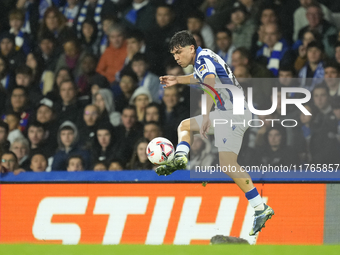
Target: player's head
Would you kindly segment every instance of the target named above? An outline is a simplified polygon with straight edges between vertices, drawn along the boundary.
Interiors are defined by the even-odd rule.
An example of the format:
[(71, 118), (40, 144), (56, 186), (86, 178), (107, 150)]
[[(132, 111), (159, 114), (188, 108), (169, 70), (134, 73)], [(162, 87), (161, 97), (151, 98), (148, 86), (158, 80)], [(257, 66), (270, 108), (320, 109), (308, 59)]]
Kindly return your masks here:
[(171, 39), (169, 45), (170, 51), (171, 53), (174, 57), (176, 61), (180, 66), (186, 68), (189, 64), (193, 64), (196, 55), (197, 45), (196, 41), (193, 36), (189, 31), (184, 30), (184, 31), (177, 32)]

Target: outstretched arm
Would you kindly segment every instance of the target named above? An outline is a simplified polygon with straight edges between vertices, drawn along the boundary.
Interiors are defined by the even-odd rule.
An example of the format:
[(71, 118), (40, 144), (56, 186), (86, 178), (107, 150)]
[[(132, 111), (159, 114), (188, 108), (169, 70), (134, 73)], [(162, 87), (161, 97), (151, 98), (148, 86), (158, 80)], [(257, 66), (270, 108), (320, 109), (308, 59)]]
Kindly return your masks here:
[(193, 74), (189, 74), (191, 75), (179, 76), (174, 76), (170, 75), (162, 76), (158, 79), (160, 79), (160, 83), (165, 85), (164, 88), (172, 86), (179, 84), (192, 84), (193, 80), (195, 79)]

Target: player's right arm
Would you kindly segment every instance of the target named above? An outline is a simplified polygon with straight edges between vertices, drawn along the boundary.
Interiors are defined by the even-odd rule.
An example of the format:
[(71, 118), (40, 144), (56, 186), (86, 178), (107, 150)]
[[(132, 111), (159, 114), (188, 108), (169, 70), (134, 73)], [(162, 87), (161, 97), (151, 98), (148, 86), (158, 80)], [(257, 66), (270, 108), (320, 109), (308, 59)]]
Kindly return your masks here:
[(174, 76), (170, 75), (162, 76), (160, 78), (160, 83), (165, 85), (164, 88), (172, 86), (179, 84), (192, 84), (193, 79), (195, 79), (193, 74), (189, 74), (191, 75), (179, 76)]

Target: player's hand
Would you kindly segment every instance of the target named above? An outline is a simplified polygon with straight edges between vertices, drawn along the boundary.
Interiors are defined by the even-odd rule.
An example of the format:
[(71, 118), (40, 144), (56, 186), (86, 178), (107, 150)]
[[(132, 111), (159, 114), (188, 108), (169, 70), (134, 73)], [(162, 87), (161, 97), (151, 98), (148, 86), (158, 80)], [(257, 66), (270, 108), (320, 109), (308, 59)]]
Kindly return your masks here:
[(158, 79), (160, 79), (160, 83), (164, 85), (166, 86), (162, 86), (165, 88), (176, 85), (178, 84), (177, 79), (177, 77), (175, 76), (168, 75), (166, 76), (162, 76)]
[(207, 134), (210, 128), (211, 124), (211, 123), (210, 119), (208, 115), (205, 115), (204, 114), (202, 123), (201, 127), (200, 132), (202, 139), (206, 138), (207, 140)]

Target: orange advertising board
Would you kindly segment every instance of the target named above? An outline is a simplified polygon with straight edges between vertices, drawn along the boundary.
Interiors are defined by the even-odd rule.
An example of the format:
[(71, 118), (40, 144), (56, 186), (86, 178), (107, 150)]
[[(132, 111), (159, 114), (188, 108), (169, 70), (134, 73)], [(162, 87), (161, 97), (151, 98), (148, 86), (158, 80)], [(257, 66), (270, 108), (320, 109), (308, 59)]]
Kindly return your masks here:
[(200, 184), (6, 184), (0, 186), (0, 243), (48, 243), (81, 244), (89, 243), (108, 244), (208, 244), (211, 237), (217, 234), (239, 236), (254, 244), (323, 244), (324, 212), (326, 189), (326, 184), (255, 184), (265, 201), (275, 210), (275, 216), (267, 222), (262, 232), (255, 238), (248, 235), (252, 222), (253, 211), (243, 193), (235, 184), (208, 184), (205, 188)]

